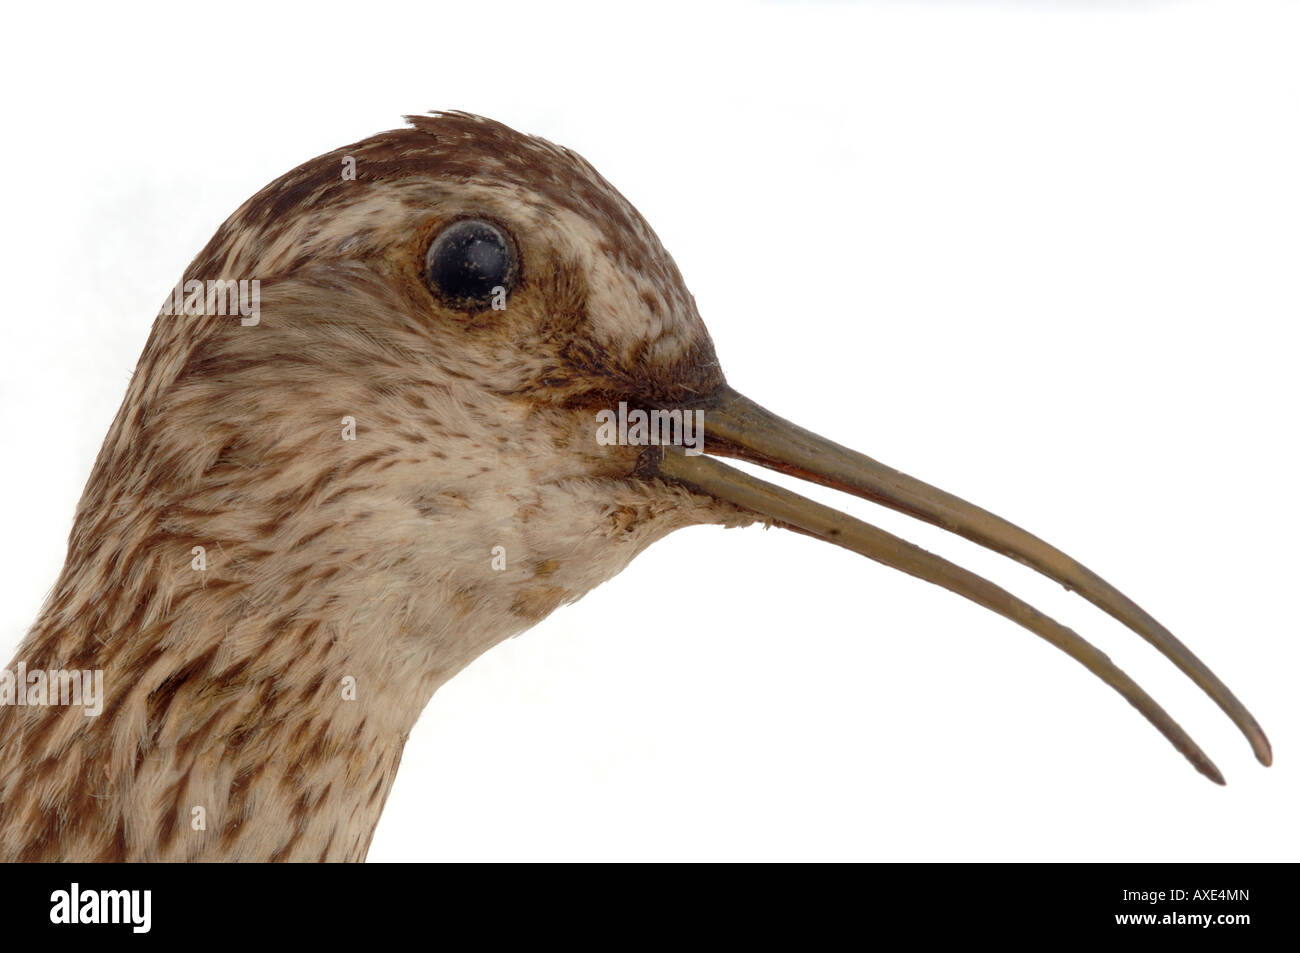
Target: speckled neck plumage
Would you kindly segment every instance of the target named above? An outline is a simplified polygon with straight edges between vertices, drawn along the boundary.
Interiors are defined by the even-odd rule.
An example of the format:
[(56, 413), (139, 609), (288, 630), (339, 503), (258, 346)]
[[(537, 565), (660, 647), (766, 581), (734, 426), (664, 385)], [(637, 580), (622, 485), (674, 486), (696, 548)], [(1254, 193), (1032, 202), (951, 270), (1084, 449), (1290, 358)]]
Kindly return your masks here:
[[(637, 448), (594, 446), (590, 408), (630, 380), (652, 399), (688, 399), (722, 383), (711, 344), (673, 263), (635, 210), (575, 154), (476, 117), (449, 113), (307, 162), (252, 198), (223, 225), (184, 277), (261, 280), (260, 322), (251, 328), (228, 316), (159, 316), (78, 507), (65, 567), (44, 609), (15, 656), (30, 666), (103, 670), (107, 695), (101, 716), (88, 719), (79, 708), (4, 707), (0, 716), (0, 858), (28, 860), (355, 860), (364, 858), (410, 729), (437, 687), (477, 655), (613, 575), (653, 540), (692, 522), (749, 523), (737, 510), (666, 484), (632, 479)], [(439, 312), (423, 293), (417, 264), (434, 228), (468, 208), (510, 221), (525, 248), (527, 269), (506, 310), (487, 322)], [(355, 160), (355, 181), (339, 176), (344, 156)], [(204, 547), (206, 568), (194, 569), (193, 547)], [(344, 416), (355, 420), (355, 439), (344, 439)]]

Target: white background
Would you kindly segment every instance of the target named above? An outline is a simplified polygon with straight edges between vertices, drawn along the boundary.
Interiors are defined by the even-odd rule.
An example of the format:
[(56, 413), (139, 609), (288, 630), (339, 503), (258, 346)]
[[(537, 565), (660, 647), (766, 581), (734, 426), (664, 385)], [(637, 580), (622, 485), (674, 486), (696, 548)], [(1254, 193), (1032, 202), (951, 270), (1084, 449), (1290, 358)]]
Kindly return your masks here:
[(783, 531), (691, 529), (660, 543), (614, 581), (482, 658), (436, 695), (411, 738), (370, 858), (711, 858), (1297, 860), (1298, 850), (1296, 328), (1300, 223), (1300, 7), (1278, 2), (880, 3), (598, 6), (455, 4), (222, 5), (194, 15), (165, 4), (11, 10), (3, 52), (4, 336), (0, 652), (7, 660), (56, 576), (76, 501), (164, 294), (214, 229), (248, 195), (295, 164), (432, 108), (468, 108), (579, 150), (639, 207), (675, 256), (709, 326), (732, 384), (777, 412), (1000, 513), (1063, 548), (1128, 592), (1192, 646), (1254, 710), (1275, 743), (1277, 766), (1264, 770), (1224, 716), (1153, 649), (1088, 604), (1008, 560), (859, 500), (815, 494), (993, 578), (1096, 641), (1176, 715), (1229, 776), (1225, 790), (1204, 781), (1127, 705), (1076, 665), (1016, 626), (948, 594), (847, 553)]

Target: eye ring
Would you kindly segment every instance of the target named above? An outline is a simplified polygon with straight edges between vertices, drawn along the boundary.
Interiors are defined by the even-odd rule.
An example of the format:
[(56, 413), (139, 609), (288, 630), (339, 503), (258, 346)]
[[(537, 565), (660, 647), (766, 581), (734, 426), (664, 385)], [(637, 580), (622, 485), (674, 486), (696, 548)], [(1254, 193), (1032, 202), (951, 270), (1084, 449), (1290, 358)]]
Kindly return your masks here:
[(451, 223), (440, 231), (429, 246), (425, 259), (424, 278), (429, 289), (446, 304), (459, 310), (473, 312), (488, 309), (501, 294), (512, 291), (519, 274), (519, 255), (513, 238), (504, 227), (484, 218), (464, 218)]

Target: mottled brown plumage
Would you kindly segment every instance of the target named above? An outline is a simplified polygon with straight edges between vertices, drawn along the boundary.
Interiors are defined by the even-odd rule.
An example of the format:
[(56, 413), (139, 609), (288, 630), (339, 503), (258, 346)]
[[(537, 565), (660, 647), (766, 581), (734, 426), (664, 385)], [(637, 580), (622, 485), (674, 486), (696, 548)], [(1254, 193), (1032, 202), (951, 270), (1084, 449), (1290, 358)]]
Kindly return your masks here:
[[(613, 575), (650, 542), (690, 522), (752, 520), (685, 490), (631, 478), (640, 448), (595, 446), (591, 409), (612, 393), (665, 401), (707, 393), (723, 381), (711, 343), (673, 262), (635, 210), (576, 154), (485, 119), (445, 113), (312, 160), (268, 186), (234, 213), (185, 272), (186, 279), (260, 279), (261, 321), (251, 328), (228, 316), (160, 315), (77, 508), (65, 568), (16, 657), (31, 666), (104, 670), (107, 696), (102, 716), (87, 719), (78, 708), (0, 707), (0, 855), (8, 859), (363, 859), (410, 729), (435, 688), (477, 655)], [(424, 249), (440, 224), (470, 210), (510, 222), (522, 246), (525, 273), (506, 310), (475, 319), (439, 306), (420, 280)], [(356, 441), (341, 440), (342, 417), (356, 418)], [(343, 677), (357, 679), (357, 701), (342, 700)], [(195, 545), (207, 550), (206, 571), (190, 568)], [(207, 831), (191, 830), (193, 807), (206, 810)], [(493, 546), (505, 547), (506, 572), (491, 568)], [(356, 159), (356, 180), (341, 176), (343, 156)]]
[[(711, 342), (676, 266), (640, 215), (578, 155), (485, 119), (457, 113), (435, 115), (312, 160), (258, 192), (223, 225), (185, 273), (186, 280), (260, 280), (260, 317), (251, 327), (234, 316), (160, 314), (78, 507), (63, 572), (16, 657), (30, 668), (103, 670), (106, 694), (102, 715), (87, 718), (80, 707), (0, 706), (0, 858), (27, 860), (362, 860), (411, 729), (434, 690), (482, 652), (613, 576), (651, 542), (687, 524), (743, 525), (761, 519), (814, 535), (948, 588), (1015, 621), (1069, 653), (1141, 711), (1204, 775), (1221, 782), (1217, 767), (1153, 700), (1088, 642), (998, 587), (886, 533), (682, 448), (601, 444), (593, 413), (625, 402), (639, 409), (706, 412), (707, 453), (743, 458), (892, 506), (1013, 557), (1085, 596), (1150, 641), (1214, 698), (1269, 764), (1268, 740), (1238, 700), (1187, 648), (1150, 616), (1085, 567), (1003, 519), (772, 416), (725, 386)], [(517, 279), (504, 310), (468, 310), (431, 291), (425, 252), (460, 221), (494, 222), (517, 253)]]

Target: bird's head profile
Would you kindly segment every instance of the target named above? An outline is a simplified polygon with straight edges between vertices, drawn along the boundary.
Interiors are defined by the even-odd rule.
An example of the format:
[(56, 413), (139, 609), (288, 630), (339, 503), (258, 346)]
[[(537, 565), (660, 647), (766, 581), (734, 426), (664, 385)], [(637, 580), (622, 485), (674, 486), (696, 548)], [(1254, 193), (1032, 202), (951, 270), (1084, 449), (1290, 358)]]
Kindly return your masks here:
[(1011, 523), (777, 417), (728, 387), (706, 328), (678, 269), (642, 216), (578, 154), (467, 113), (439, 113), (313, 159), (257, 192), (221, 226), (166, 300), (80, 502), (62, 575), (17, 656), (29, 670), (103, 671), (102, 712), (40, 704), (0, 707), (0, 855), (20, 859), (363, 859), (412, 724), (437, 687), (480, 654), (615, 575), (652, 542), (685, 525), (770, 523), (818, 537), (945, 587), (1010, 618), (1066, 651), (1131, 702), (1204, 774), (1222, 781), (1214, 765), (1161, 708), (1090, 643), (998, 587), (898, 538), (731, 467), (717, 457), (739, 458), (885, 504), (1007, 554), (1082, 594), (1158, 647), (1212, 697), (1246, 734), (1261, 762), (1271, 758), (1265, 735), (1228, 689), (1156, 620), (1085, 567)]

